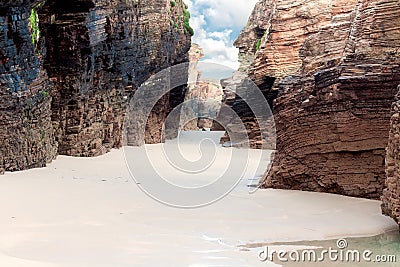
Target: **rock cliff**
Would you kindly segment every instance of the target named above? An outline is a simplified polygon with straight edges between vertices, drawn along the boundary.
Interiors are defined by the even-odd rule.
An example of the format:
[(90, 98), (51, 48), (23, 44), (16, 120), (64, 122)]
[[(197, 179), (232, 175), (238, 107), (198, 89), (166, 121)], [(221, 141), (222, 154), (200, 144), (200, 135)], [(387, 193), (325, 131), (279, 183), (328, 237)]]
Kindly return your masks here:
[(46, 72), (43, 67), (43, 59), (38, 53), (36, 46), (32, 41), (32, 36), (29, 25), (30, 12), (33, 6), (40, 1), (2, 1), (0, 5), (0, 174), (6, 170), (13, 171), (28, 168), (45, 166), (46, 162), (51, 161), (57, 153), (56, 143), (53, 134), (51, 116), (51, 86)]
[(392, 109), (392, 115), (390, 125), (389, 141), (386, 152), (386, 188), (384, 191), (382, 199), (383, 200), (382, 209), (384, 214), (392, 217), (396, 222), (400, 224), (400, 86), (398, 86), (399, 92), (396, 97), (396, 100), (393, 104)]
[(385, 177), (385, 148), (388, 142), (389, 132), (390, 110), (400, 79), (400, 71), (398, 60), (400, 53), (400, 8), (398, 0), (340, 0), (284, 1), (261, 0), (243, 32), (236, 43), (241, 52), (241, 58), (247, 58), (247, 73), (262, 90), (271, 92), (265, 94), (273, 104), (277, 135), (277, 148), (272, 165), (262, 185), (268, 187), (337, 193), (352, 196), (378, 198), (382, 195)]
[[(275, 149), (275, 142), (269, 141), (275, 138), (275, 127), (273, 122), (268, 122), (268, 125), (260, 125), (251, 109), (236, 93), (240, 92), (245, 95), (248, 87), (249, 78), (253, 79), (253, 77), (248, 75), (252, 72), (252, 66), (256, 57), (263, 37), (266, 31), (270, 27), (273, 11), (274, 1), (259, 1), (255, 6), (246, 26), (240, 34), (234, 44), (239, 50), (239, 57), (240, 67), (231, 77), (222, 81), (224, 89), (224, 104), (232, 109), (241, 119), (246, 132), (242, 133), (238, 130), (242, 127), (231, 127), (232, 134), (236, 134), (242, 136), (247, 135), (249, 143), (244, 142), (245, 146), (257, 149), (266, 148)], [(276, 78), (266, 76), (257, 85), (266, 99), (272, 109), (272, 101), (276, 98), (277, 90), (270, 90)], [(243, 143), (234, 144), (230, 142), (230, 138), (227, 133), (221, 138), (221, 142), (227, 146), (231, 146), (242, 147)], [(222, 109), (217, 120), (225, 121), (224, 114), (229, 114)], [(225, 130), (217, 122), (212, 129), (217, 130)]]
[[(14, 171), (44, 165), (55, 157), (56, 153), (75, 156), (95, 156), (103, 154), (112, 148), (121, 146), (121, 131), (127, 101), (132, 93), (153, 74), (172, 65), (188, 61), (188, 51), (190, 47), (190, 33), (185, 25), (186, 6), (182, 1), (152, 0), (83, 0), (63, 1), (59, 0), (37, 1), (24, 1), (3, 1), (0, 5), (0, 50), (1, 54), (0, 71), (1, 93), (0, 134), (0, 172), (6, 170)], [(184, 87), (179, 87), (159, 101), (148, 121), (149, 127), (145, 138), (148, 143), (162, 142), (161, 123), (170, 109), (184, 100)]]
[[(224, 95), (223, 100), (223, 104), (217, 117), (217, 121), (226, 123), (226, 128), (222, 127), (219, 122), (214, 123), (212, 130), (219, 131), (227, 130), (225, 134), (220, 141), (224, 146), (241, 147), (247, 147), (255, 149), (275, 149), (275, 126), (269, 108), (266, 117), (260, 117), (260, 121), (255, 117), (254, 110), (260, 110), (262, 106), (271, 106), (272, 103), (268, 104), (264, 101), (254, 101), (254, 97), (262, 99), (262, 96), (267, 99), (274, 99), (270, 96), (276, 92), (270, 90), (270, 86), (264, 87), (259, 95), (255, 96), (248, 93), (251, 88), (258, 90), (257, 86), (246, 76), (246, 67), (240, 71), (233, 73), (232, 77), (221, 81), (223, 88)], [(235, 120), (228, 110), (234, 111), (239, 117), (240, 121)], [(230, 140), (235, 136), (236, 142)], [(246, 99), (241, 98), (243, 95)]]

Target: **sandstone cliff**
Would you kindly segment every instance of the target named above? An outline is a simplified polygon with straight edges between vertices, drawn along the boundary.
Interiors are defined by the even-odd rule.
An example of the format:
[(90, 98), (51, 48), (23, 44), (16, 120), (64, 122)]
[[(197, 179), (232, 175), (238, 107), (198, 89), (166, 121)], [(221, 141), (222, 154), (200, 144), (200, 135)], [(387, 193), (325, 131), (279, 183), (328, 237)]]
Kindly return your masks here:
[[(271, 168), (262, 185), (268, 187), (306, 190), (337, 193), (352, 196), (379, 198), (384, 188), (385, 172), (384, 161), (389, 132), (390, 108), (400, 80), (400, 72), (398, 61), (400, 54), (400, 8), (398, 0), (339, 0), (285, 1), (262, 0), (258, 5), (248, 25), (237, 42), (243, 58), (255, 49), (254, 60), (249, 56), (250, 65), (246, 71), (260, 88), (271, 101), (276, 97), (273, 107), (277, 133), (277, 148)], [(246, 37), (246, 32), (260, 33), (257, 40), (254, 36)], [(254, 25), (255, 20), (263, 22)], [(250, 45), (246, 45), (247, 39)]]
[[(94, 156), (102, 154), (114, 147), (121, 147), (121, 128), (123, 123), (126, 103), (132, 93), (147, 79), (153, 74), (169, 66), (188, 61), (187, 53), (190, 47), (190, 32), (186, 29), (184, 20), (187, 6), (180, 0), (172, 2), (165, 0), (85, 0), (63, 1), (59, 0), (37, 1), (24, 1), (3, 1), (0, 5), (0, 48), (1, 54), (0, 71), (1, 93), (0, 134), (0, 172), (6, 170), (20, 170), (32, 167), (43, 166), (58, 154), (77, 156)], [(164, 97), (155, 108), (148, 122), (151, 126), (146, 134), (146, 142), (162, 142), (161, 123), (169, 110), (183, 100), (184, 88), (180, 87)]]
[[(256, 149), (266, 148), (275, 149), (275, 142), (271, 142), (271, 139), (275, 139), (275, 126), (273, 122), (269, 120), (268, 125), (260, 125), (250, 107), (236, 93), (240, 92), (245, 95), (249, 85), (249, 75), (260, 46), (262, 39), (270, 25), (273, 12), (274, 1), (259, 1), (256, 5), (249, 19), (247, 24), (238, 37), (234, 44), (239, 50), (239, 58), (240, 66), (237, 72), (234, 73), (232, 77), (223, 80), (222, 84), (224, 88), (224, 103), (227, 109), (229, 106), (241, 119), (246, 131), (242, 133), (239, 129), (238, 125), (231, 127), (232, 134), (243, 136), (247, 135), (249, 143), (245, 142), (236, 144), (230, 142), (230, 138), (227, 132), (220, 142), (228, 146), (249, 146)], [(266, 76), (262, 82), (257, 84), (265, 98), (267, 99), (271, 108), (273, 99), (276, 97), (277, 91), (271, 89), (276, 78)], [(229, 113), (222, 109), (218, 117), (220, 121), (227, 120), (224, 115)], [(214, 123), (213, 130), (225, 130), (218, 123)], [(231, 121), (230, 125), (235, 124)]]
[(392, 217), (396, 222), (400, 224), (400, 86), (398, 86), (399, 92), (396, 97), (396, 100), (393, 104), (392, 109), (392, 115), (390, 125), (389, 141), (386, 152), (386, 188), (383, 195), (382, 200), (383, 200), (382, 209), (384, 214)]

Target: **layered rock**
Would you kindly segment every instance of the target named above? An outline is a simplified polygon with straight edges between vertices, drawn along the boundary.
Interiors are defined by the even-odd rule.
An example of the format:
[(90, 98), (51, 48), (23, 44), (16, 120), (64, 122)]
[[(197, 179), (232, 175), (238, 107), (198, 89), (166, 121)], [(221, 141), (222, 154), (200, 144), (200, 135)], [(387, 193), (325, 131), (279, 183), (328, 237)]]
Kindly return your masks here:
[(51, 88), (46, 72), (42, 66), (42, 59), (36, 46), (32, 41), (32, 37), (28, 23), (32, 6), (40, 1), (2, 1), (0, 5), (0, 174), (6, 170), (15, 171), (27, 168), (44, 166), (55, 157), (57, 149), (52, 130), (51, 113), (51, 98), (50, 94)]
[[(246, 26), (241, 32), (234, 44), (239, 50), (239, 57), (240, 67), (231, 77), (222, 81), (224, 92), (224, 101), (225, 107), (223, 107), (218, 117), (219, 121), (225, 120), (229, 113), (225, 109), (232, 109), (241, 119), (241, 123), (244, 127), (246, 132), (241, 132), (242, 127), (238, 127), (237, 123), (230, 123), (231, 133), (240, 136), (246, 136), (246, 142), (233, 143), (227, 132), (221, 139), (221, 143), (227, 146), (237, 146), (235, 147), (247, 146), (257, 149), (267, 148), (271, 149), (275, 149), (275, 128), (272, 118), (267, 118), (267, 125), (261, 125), (254, 114), (251, 109), (256, 107), (249, 107), (246, 103), (237, 93), (245, 95), (249, 85), (250, 79), (251, 67), (256, 59), (256, 56), (260, 48), (261, 42), (265, 34), (271, 26), (271, 19), (273, 14), (275, 3), (274, 1), (261, 1), (256, 4)], [(277, 92), (271, 89), (276, 78), (270, 77), (265, 77), (265, 79), (257, 85), (268, 102), (268, 104), (272, 109), (272, 101), (276, 96)], [(214, 123), (213, 130), (224, 130), (224, 128), (218, 123)]]
[(259, 1), (252, 12), (245, 28), (241, 32), (234, 44), (239, 50), (239, 60), (240, 64), (239, 71), (244, 74), (247, 74), (251, 65), (254, 61), (257, 52), (262, 38), (271, 25), (271, 18), (274, 10), (275, 2), (273, 1)]
[[(2, 54), (1, 69), (1, 100), (0, 137), (0, 170), (19, 170), (31, 167), (42, 166), (58, 154), (77, 156), (96, 156), (104, 153), (115, 147), (120, 147), (124, 117), (127, 102), (138, 87), (152, 75), (165, 68), (188, 60), (187, 53), (190, 47), (190, 35), (185, 28), (183, 15), (186, 8), (182, 1), (175, 1), (175, 6), (166, 0), (148, 0), (144, 1), (130, 0), (86, 0), (62, 1), (58, 0), (38, 1), (4, 1), (0, 4), (1, 26), (0, 45)], [(185, 86), (173, 90), (159, 101), (147, 122), (146, 142), (153, 143), (162, 141), (162, 123), (168, 113), (179, 103), (183, 101)], [(32, 26), (32, 8), (36, 10), (39, 24)], [(37, 25), (40, 30), (40, 39), (35, 41), (33, 35)]]
[[(121, 130), (124, 118), (125, 104), (124, 94), (133, 92), (153, 74), (172, 65), (187, 61), (187, 52), (190, 46), (190, 36), (184, 32), (183, 21), (178, 20), (185, 8), (180, 0), (174, 7), (167, 0), (137, 1), (80, 1), (80, 5), (73, 5), (59, 1), (49, 0), (41, 10), (41, 24), (45, 31), (47, 51), (46, 69), (55, 85), (53, 91), (53, 116), (60, 153), (77, 156), (94, 156), (102, 154), (114, 147), (121, 147)], [(165, 119), (169, 103), (169, 97), (167, 94), (155, 107), (148, 120), (147, 134), (144, 140), (148, 143), (157, 143), (163, 140), (161, 133), (162, 123)]]
[(382, 209), (384, 214), (392, 217), (396, 222), (400, 224), (400, 86), (398, 86), (399, 92), (397, 95), (396, 100), (393, 104), (392, 109), (392, 115), (390, 123), (390, 127), (389, 140), (386, 152), (386, 188), (384, 191), (382, 199), (383, 200)]
[[(269, 104), (261, 98), (272, 99), (270, 93), (276, 94), (269, 87), (265, 87), (259, 94), (254, 94), (253, 89), (260, 90), (249, 78), (245, 73), (239, 71), (234, 73), (232, 77), (221, 81), (224, 89), (223, 105), (218, 115), (217, 122), (214, 123), (213, 130), (227, 130), (225, 134), (219, 142), (225, 146), (240, 147), (247, 147), (255, 149), (275, 149), (275, 127), (270, 108), (271, 104)], [(261, 116), (257, 117), (253, 111), (266, 109)], [(232, 110), (240, 119), (240, 121), (236, 120), (230, 113)], [(225, 122), (225, 128), (218, 122)], [(235, 135), (236, 142), (231, 141)]]
[(30, 12), (31, 8), (36, 5), (37, 5), (43, 1), (40, 0), (2, 0), (0, 4), (0, 13), (5, 16), (9, 14), (14, 11), (26, 11)]
[(400, 9), (397, 0), (348, 0), (281, 1), (263, 0), (259, 3), (270, 11), (256, 15), (265, 17), (266, 31), (260, 42), (253, 62), (247, 72), (262, 90), (270, 90), (273, 101), (273, 91), (279, 92), (274, 104), (274, 110), (277, 134), (277, 148), (271, 168), (262, 185), (268, 187), (337, 193), (352, 196), (379, 198), (383, 191), (385, 175), (384, 165), (385, 149), (387, 143), (389, 130), (390, 108), (400, 80), (400, 71), (398, 63), (400, 41)]

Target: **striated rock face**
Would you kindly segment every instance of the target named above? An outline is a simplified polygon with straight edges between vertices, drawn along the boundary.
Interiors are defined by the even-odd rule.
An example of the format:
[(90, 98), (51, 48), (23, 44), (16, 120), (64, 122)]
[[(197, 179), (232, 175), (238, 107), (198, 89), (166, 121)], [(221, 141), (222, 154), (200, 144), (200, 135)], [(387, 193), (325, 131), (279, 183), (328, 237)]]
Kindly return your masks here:
[[(0, 5), (1, 18), (0, 41), (1, 63), (0, 75), (1, 79), (0, 148), (0, 171), (9, 170), (19, 170), (31, 167), (43, 166), (58, 154), (77, 156), (95, 156), (103, 154), (112, 148), (121, 146), (121, 135), (126, 105), (130, 95), (153, 74), (174, 64), (188, 61), (187, 53), (190, 47), (190, 34), (185, 30), (183, 13), (186, 8), (181, 0), (175, 2), (174, 7), (168, 0), (110, 0), (77, 0), (71, 1), (49, 0), (47, 1), (3, 1)], [(185, 88), (179, 86), (157, 103), (147, 123), (146, 141), (150, 143), (160, 142), (163, 138), (161, 135), (162, 123), (167, 113), (183, 100)], [(40, 40), (33, 42), (34, 29), (30, 18), (32, 7), (37, 12), (38, 26), (40, 30)]]
[[(53, 119), (60, 153), (77, 156), (94, 156), (102, 154), (114, 147), (121, 147), (121, 128), (123, 123), (125, 108), (124, 93), (133, 91), (152, 75), (171, 65), (187, 61), (187, 52), (190, 46), (190, 36), (185, 33), (182, 23), (176, 28), (171, 21), (178, 23), (184, 7), (180, 0), (173, 8), (168, 0), (139, 1), (80, 1), (81, 5), (72, 5), (61, 1), (49, 0), (41, 10), (41, 24), (45, 30), (47, 53), (45, 65), (54, 84), (53, 93)], [(162, 141), (161, 126), (167, 111), (169, 96), (165, 96), (157, 105), (149, 118), (148, 133), (145, 138), (147, 143), (157, 143)]]
[(0, 5), (0, 174), (6, 170), (13, 171), (35, 167), (43, 167), (56, 156), (57, 149), (52, 130), (50, 84), (46, 72), (42, 66), (42, 59), (39, 55), (33, 43), (28, 24), (32, 5), (39, 1), (2, 1)]
[(400, 224), (400, 86), (398, 86), (399, 92), (397, 95), (396, 100), (393, 104), (392, 109), (392, 115), (390, 125), (389, 141), (386, 152), (386, 188), (383, 195), (382, 200), (383, 200), (382, 209), (384, 214), (392, 217), (396, 222)]
[(270, 101), (274, 98), (273, 91), (279, 93), (273, 106), (277, 133), (277, 148), (271, 168), (262, 185), (268, 187), (337, 193), (352, 196), (379, 198), (383, 191), (385, 176), (384, 160), (389, 130), (390, 108), (400, 80), (400, 69), (398, 63), (400, 48), (400, 8), (398, 0), (342, 0), (284, 1), (261, 0), (257, 8), (262, 11), (255, 16), (263, 17), (263, 26), (256, 26), (265, 30), (254, 59), (248, 70), (250, 76), (262, 90), (270, 91)]
[(274, 9), (275, 1), (259, 1), (256, 5), (250, 17), (246, 26), (242, 31), (238, 37), (234, 44), (239, 50), (239, 61), (240, 63), (239, 72), (247, 74), (251, 65), (254, 61), (256, 56), (256, 52), (258, 51), (260, 42), (265, 33), (269, 28), (271, 23), (271, 19)]
[[(269, 86), (263, 89), (260, 94), (255, 95), (249, 92), (253, 89), (260, 90), (244, 73), (238, 71), (234, 73), (232, 77), (227, 79), (222, 80), (222, 84), (224, 93), (223, 101), (224, 105), (221, 109), (218, 115), (217, 121), (224, 121), (228, 127), (227, 131), (220, 141), (224, 146), (243, 147), (247, 147), (255, 149), (275, 149), (275, 128), (271, 112), (268, 107), (268, 114), (263, 114), (263, 117), (259, 117), (258, 121), (253, 111), (259, 110), (264, 106), (271, 105), (262, 100), (254, 100), (254, 98), (264, 98), (268, 99), (271, 91)], [(224, 130), (220, 123), (215, 123), (212, 130)], [(235, 120), (228, 110), (234, 111), (240, 119), (240, 121)], [(236, 136), (237, 141), (234, 143), (231, 139)], [(244, 100), (241, 96), (245, 96)]]
[[(241, 122), (247, 131), (243, 133), (238, 129), (242, 128), (232, 124), (231, 130), (232, 134), (242, 136), (247, 135), (249, 143), (244, 142), (247, 147), (258, 149), (266, 148), (275, 149), (275, 142), (270, 140), (275, 138), (275, 129), (273, 121), (269, 119), (268, 125), (264, 125), (260, 126), (254, 114), (242, 98), (234, 93), (241, 92), (244, 96), (248, 89), (249, 75), (263, 37), (265, 33), (270, 27), (273, 10), (275, 5), (274, 1), (259, 1), (256, 5), (249, 19), (247, 24), (238, 37), (234, 44), (239, 50), (239, 58), (240, 66), (237, 72), (231, 77), (222, 81), (224, 89), (224, 100), (225, 108), (231, 108), (241, 118)], [(272, 101), (276, 96), (277, 92), (271, 89), (276, 78), (270, 77), (264, 77), (261, 83), (257, 84), (262, 93), (269, 103), (272, 108)], [(239, 147), (243, 146), (243, 143), (234, 144), (230, 142), (230, 138), (227, 132), (221, 139), (221, 143), (226, 145)], [(223, 114), (228, 114), (222, 107), (218, 120), (226, 120)], [(216, 122), (213, 127), (214, 130), (225, 130)]]
[(33, 6), (38, 4), (43, 1), (37, 0), (2, 0), (0, 3), (0, 11), (4, 16), (8, 14), (11, 14), (9, 13), (17, 10), (18, 8), (20, 12), (22, 10), (30, 12), (30, 10)]

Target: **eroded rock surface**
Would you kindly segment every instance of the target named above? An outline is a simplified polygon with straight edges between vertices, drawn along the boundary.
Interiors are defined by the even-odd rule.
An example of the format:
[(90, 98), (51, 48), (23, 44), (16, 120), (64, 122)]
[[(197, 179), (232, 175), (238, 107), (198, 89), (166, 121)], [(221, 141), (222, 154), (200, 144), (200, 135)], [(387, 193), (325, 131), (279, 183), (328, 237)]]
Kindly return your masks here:
[(204, 57), (203, 49), (198, 44), (192, 44), (191, 50), (189, 52), (190, 61), (189, 72), (189, 86), (185, 98), (185, 102), (182, 108), (182, 112), (180, 120), (180, 128), (185, 131), (208, 130), (212, 127), (214, 118), (215, 120), (221, 107), (222, 98), (223, 94), (221, 85), (218, 82), (202, 77), (202, 73), (199, 69), (199, 60)]
[[(152, 75), (171, 65), (187, 61), (187, 52), (190, 46), (190, 36), (184, 32), (184, 28), (179, 18), (183, 12), (183, 2), (178, 2), (173, 8), (168, 0), (139, 1), (87, 1), (81, 5), (72, 5), (59, 1), (49, 0), (41, 10), (43, 27), (45, 31), (47, 51), (46, 67), (55, 85), (53, 91), (53, 121), (59, 125), (55, 125), (57, 139), (60, 143), (59, 150), (62, 154), (81, 156), (94, 156), (102, 154), (111, 148), (121, 146), (121, 129), (124, 118), (125, 107), (124, 92), (133, 91)], [(146, 143), (162, 142), (161, 127), (167, 111), (169, 97), (167, 94), (157, 105), (150, 117)], [(177, 23), (178, 29), (170, 22)]]
[(187, 93), (185, 101), (185, 105), (183, 106), (184, 116), (181, 120), (181, 124), (183, 124), (183, 130), (201, 130), (205, 129), (209, 130), (212, 126), (214, 118), (215, 120), (221, 107), (222, 97), (223, 94), (221, 85), (209, 82), (200, 81), (196, 83), (195, 87)]
[[(121, 146), (122, 128), (126, 105), (130, 95), (153, 74), (172, 65), (188, 61), (188, 51), (190, 47), (190, 33), (185, 29), (183, 12), (187, 8), (181, 0), (175, 1), (175, 5), (166, 0), (118, 0), (104, 1), (85, 0), (63, 1), (59, 0), (37, 1), (24, 1), (4, 1), (0, 4), (1, 24), (0, 34), (1, 62), (0, 68), (1, 88), (0, 171), (9, 170), (20, 170), (32, 167), (43, 166), (58, 154), (77, 156), (96, 156), (107, 152), (112, 148)], [(183, 100), (185, 86), (173, 90), (157, 103), (149, 119), (145, 139), (149, 144), (164, 141), (161, 133), (162, 123), (167, 113)], [(40, 37), (39, 41), (33, 42), (33, 29), (30, 17), (33, 7), (37, 15)]]
[[(255, 25), (265, 31), (259, 43), (254, 60), (248, 70), (250, 76), (262, 90), (279, 92), (273, 106), (277, 133), (277, 147), (272, 166), (263, 183), (267, 187), (328, 192), (360, 197), (379, 198), (383, 192), (385, 176), (384, 160), (389, 130), (390, 108), (400, 80), (400, 71), (398, 63), (400, 42), (400, 9), (398, 0), (344, 0), (283, 1), (261, 0), (257, 9), (262, 12), (252, 16), (263, 17), (263, 26)], [(273, 86), (267, 82), (274, 78)], [(254, 42), (250, 44), (254, 48)]]
[(51, 98), (50, 94), (51, 88), (47, 74), (42, 65), (43, 59), (38, 53), (36, 46), (32, 41), (32, 37), (29, 28), (29, 18), (33, 4), (37, 4), (40, 1), (6, 1), (0, 3), (0, 174), (6, 170), (13, 171), (20, 170), (25, 168), (42, 167), (54, 158), (57, 152), (56, 144), (53, 134), (51, 118)]
[[(249, 79), (245, 73), (239, 71), (234, 73), (232, 77), (221, 81), (223, 88), (224, 95), (223, 100), (223, 105), (218, 115), (217, 120), (214, 124), (213, 130), (227, 130), (225, 134), (220, 141), (224, 146), (243, 147), (247, 147), (257, 149), (275, 149), (275, 127), (269, 106), (271, 106), (262, 98), (267, 98), (271, 91), (269, 86), (267, 90), (264, 89), (260, 92), (258, 87)], [(266, 110), (262, 112), (262, 116), (257, 116), (254, 112), (259, 111), (265, 108)], [(241, 120), (237, 120), (229, 111), (233, 111)], [(254, 94), (253, 90), (259, 91), (259, 94)], [(223, 128), (221, 124), (226, 124)]]
[[(268, 102), (269, 107), (272, 108), (272, 102), (278, 92), (270, 89), (275, 81), (274, 77), (263, 77), (259, 83), (255, 85), (251, 80), (254, 76), (249, 76), (252, 72), (252, 66), (257, 58), (256, 56), (260, 48), (261, 42), (266, 32), (270, 27), (275, 4), (275, 1), (259, 1), (256, 5), (249, 19), (247, 24), (238, 37), (234, 44), (239, 50), (239, 58), (240, 66), (237, 72), (233, 73), (232, 77), (223, 80), (222, 84), (224, 88), (224, 103), (226, 106), (222, 108), (218, 118), (219, 121), (224, 121), (229, 114), (225, 109), (232, 109), (241, 119), (240, 124), (244, 126), (245, 131), (243, 132), (243, 128), (233, 122), (229, 123), (231, 134), (245, 137), (246, 141), (237, 143), (232, 142), (228, 132), (221, 139), (221, 143), (227, 146), (233, 146), (240, 147), (244, 146), (257, 149), (266, 148), (275, 149), (275, 126), (273, 120), (269, 118), (267, 125), (260, 125), (251, 109), (258, 108), (254, 104), (250, 107), (245, 103), (249, 101), (244, 100), (239, 95), (245, 95), (249, 87), (258, 86), (261, 92)], [(214, 123), (213, 130), (225, 130), (219, 123)]]
[(384, 214), (392, 217), (396, 222), (400, 224), (400, 86), (398, 86), (399, 92), (397, 95), (396, 100), (393, 104), (392, 109), (392, 115), (390, 125), (389, 141), (386, 152), (386, 188), (384, 191), (382, 199), (383, 200), (382, 209)]

